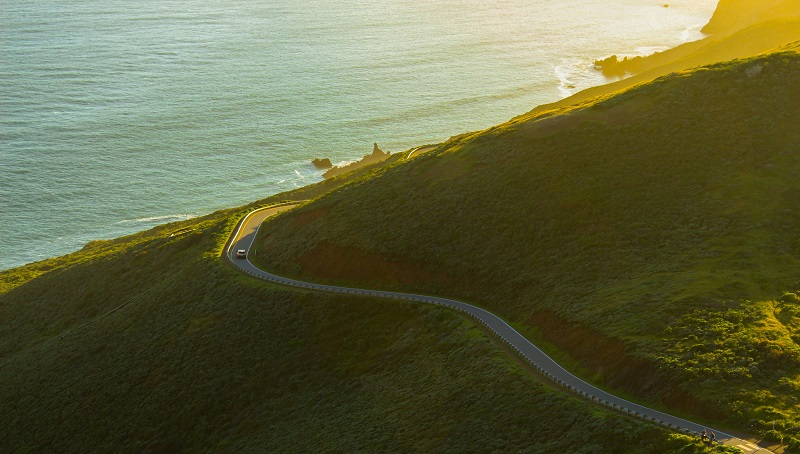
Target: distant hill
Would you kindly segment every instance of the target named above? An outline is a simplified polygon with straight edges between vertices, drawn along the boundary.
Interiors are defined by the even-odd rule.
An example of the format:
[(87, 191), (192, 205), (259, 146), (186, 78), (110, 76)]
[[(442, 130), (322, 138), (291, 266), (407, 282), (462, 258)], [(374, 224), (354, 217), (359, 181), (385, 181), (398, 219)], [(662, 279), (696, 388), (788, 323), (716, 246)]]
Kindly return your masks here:
[(756, 24), (778, 19), (795, 18), (800, 17), (800, 3), (795, 0), (720, 0), (718, 5), (709, 23), (701, 30), (705, 33), (715, 35), (729, 34)]
[[(769, 21), (757, 23), (723, 36), (716, 35), (644, 57), (636, 57), (616, 63), (612, 61), (603, 63), (603, 71), (612, 75), (636, 74), (634, 76), (612, 84), (607, 87), (630, 86), (669, 73), (697, 66), (746, 57), (769, 51), (784, 44), (800, 40), (800, 16), (792, 18), (774, 19)], [(589, 90), (597, 90), (604, 86), (600, 86)]]
[(534, 113), (579, 103), (597, 96), (605, 95), (646, 82), (667, 74), (700, 66), (752, 56), (769, 51), (782, 45), (800, 40), (800, 2), (794, 0), (721, 0), (710, 21), (703, 30), (711, 36), (644, 57), (637, 57), (620, 60), (615, 56), (597, 61), (605, 74), (612, 76), (632, 75), (616, 82), (590, 88), (560, 101), (535, 107)]
[(454, 140), (423, 156), (378, 171), (279, 218), (262, 229), (258, 244), (264, 268), (312, 280), (447, 295), (482, 305), (510, 319), (517, 328), (549, 343), (553, 352), (589, 379), (701, 417), (723, 420), (747, 430), (763, 431), (774, 418), (782, 429), (800, 426), (800, 412), (794, 400), (800, 390), (800, 167), (800, 55), (795, 51), (785, 51), (676, 73), (625, 91), (549, 112), (528, 114), (501, 125)]

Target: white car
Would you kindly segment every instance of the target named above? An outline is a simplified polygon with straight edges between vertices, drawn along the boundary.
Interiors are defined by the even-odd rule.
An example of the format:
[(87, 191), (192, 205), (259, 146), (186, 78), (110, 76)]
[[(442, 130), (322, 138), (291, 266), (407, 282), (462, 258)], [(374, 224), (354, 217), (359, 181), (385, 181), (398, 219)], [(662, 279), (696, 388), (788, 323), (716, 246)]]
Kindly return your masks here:
[(246, 250), (242, 249), (238, 249), (236, 253), (236, 257), (239, 259), (243, 259), (246, 258), (247, 254)]

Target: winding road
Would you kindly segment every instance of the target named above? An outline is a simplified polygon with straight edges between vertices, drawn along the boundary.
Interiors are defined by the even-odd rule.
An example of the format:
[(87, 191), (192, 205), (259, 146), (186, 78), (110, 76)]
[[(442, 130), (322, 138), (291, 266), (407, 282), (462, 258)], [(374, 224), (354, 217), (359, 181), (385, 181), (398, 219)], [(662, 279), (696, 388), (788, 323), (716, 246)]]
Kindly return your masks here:
[[(472, 318), (492, 332), (542, 375), (551, 380), (557, 385), (585, 399), (627, 415), (660, 425), (665, 428), (690, 435), (699, 436), (704, 429), (715, 432), (718, 441), (725, 445), (737, 447), (745, 453), (771, 452), (748, 441), (737, 438), (718, 430), (639, 405), (613, 395), (582, 380), (569, 372), (524, 337), (499, 317), (481, 308), (455, 300), (415, 294), (382, 291), (318, 284), (291, 279), (272, 274), (258, 268), (249, 260), (249, 253), (261, 225), (267, 218), (292, 208), (298, 203), (288, 203), (256, 210), (246, 215), (240, 222), (226, 245), (225, 254), (235, 267), (247, 274), (271, 282), (305, 289), (335, 293), (386, 298), (439, 305), (455, 310)], [(248, 250), (248, 258), (238, 260), (235, 256), (235, 251), (241, 249)]]

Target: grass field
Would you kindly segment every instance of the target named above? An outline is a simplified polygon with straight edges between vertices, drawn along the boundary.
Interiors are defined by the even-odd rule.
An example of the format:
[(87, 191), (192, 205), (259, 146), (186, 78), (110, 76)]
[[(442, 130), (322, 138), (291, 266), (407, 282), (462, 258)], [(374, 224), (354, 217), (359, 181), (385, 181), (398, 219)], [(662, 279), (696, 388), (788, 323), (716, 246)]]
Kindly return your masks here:
[(620, 93), (559, 110), (522, 116), (502, 125), (453, 140), (410, 162), (386, 166), (297, 210), (278, 217), (260, 232), (257, 258), (265, 268), (310, 280), (422, 292), (459, 298), (489, 308), (569, 357), (577, 371), (595, 382), (703, 420), (718, 421), (761, 435), (774, 427), (786, 440), (797, 434), (800, 423), (800, 321), (797, 296), (800, 285), (800, 101), (800, 56), (788, 47), (784, 51), (673, 74)]
[[(244, 208), (166, 226), (110, 242), (96, 243), (73, 255), (0, 273), (5, 290), (0, 296), (0, 319), (5, 320), (0, 340), (0, 451), (5, 452), (457, 452), (710, 452), (698, 442), (585, 404), (539, 382), (470, 321), (440, 308), (403, 303), (306, 293), (259, 283), (231, 269), (220, 257), (220, 250)], [(273, 199), (300, 197), (304, 194), (285, 194)]]

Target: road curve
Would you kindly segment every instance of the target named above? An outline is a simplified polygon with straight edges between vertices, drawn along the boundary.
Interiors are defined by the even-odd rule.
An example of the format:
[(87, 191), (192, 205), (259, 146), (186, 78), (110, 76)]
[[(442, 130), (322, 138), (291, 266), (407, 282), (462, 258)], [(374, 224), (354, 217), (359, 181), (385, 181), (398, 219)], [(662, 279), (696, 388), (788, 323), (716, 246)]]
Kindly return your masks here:
[[(485, 309), (451, 299), (414, 294), (353, 288), (311, 283), (283, 277), (269, 273), (256, 267), (249, 259), (250, 251), (261, 224), (269, 217), (294, 207), (298, 203), (286, 203), (252, 211), (243, 218), (229, 239), (223, 254), (234, 266), (245, 273), (260, 279), (284, 285), (305, 289), (335, 293), (386, 298), (432, 304), (447, 307), (467, 315), (487, 328), (541, 374), (559, 386), (587, 400), (614, 410), (661, 426), (665, 428), (690, 435), (698, 436), (704, 429), (715, 432), (718, 441), (725, 445), (737, 447), (747, 454), (769, 451), (750, 442), (732, 436), (721, 431), (673, 416), (617, 397), (582, 380), (569, 372), (515, 330), (502, 319)], [(248, 250), (248, 258), (238, 260), (235, 256), (235, 251), (241, 249)]]

